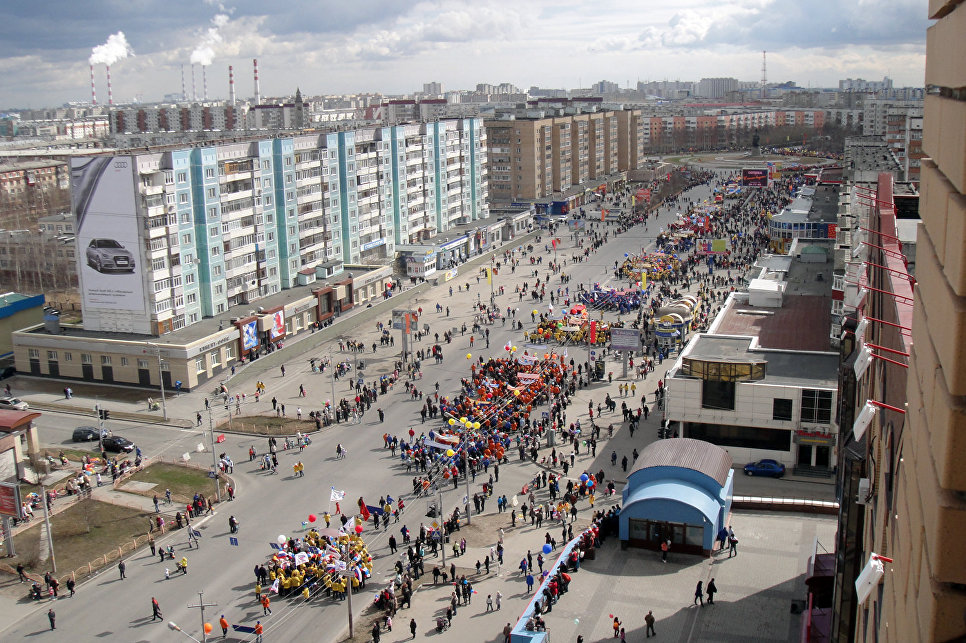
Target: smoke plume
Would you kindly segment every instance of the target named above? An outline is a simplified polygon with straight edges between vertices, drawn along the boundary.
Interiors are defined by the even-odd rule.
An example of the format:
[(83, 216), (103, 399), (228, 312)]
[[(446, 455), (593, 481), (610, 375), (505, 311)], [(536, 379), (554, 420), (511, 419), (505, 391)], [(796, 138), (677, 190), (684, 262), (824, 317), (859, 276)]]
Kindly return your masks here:
[(89, 64), (93, 65), (98, 64), (111, 65), (129, 56), (134, 55), (134, 51), (128, 42), (123, 32), (120, 31), (115, 34), (110, 35), (105, 43), (97, 46), (93, 48), (92, 53), (89, 59)]
[(206, 30), (202, 36), (201, 41), (191, 54), (190, 60), (191, 64), (199, 64), (203, 66), (207, 66), (211, 65), (214, 59), (215, 55), (214, 47), (223, 41), (221, 30), (229, 21), (229, 16), (223, 13), (219, 13), (214, 16), (211, 21), (211, 26)]

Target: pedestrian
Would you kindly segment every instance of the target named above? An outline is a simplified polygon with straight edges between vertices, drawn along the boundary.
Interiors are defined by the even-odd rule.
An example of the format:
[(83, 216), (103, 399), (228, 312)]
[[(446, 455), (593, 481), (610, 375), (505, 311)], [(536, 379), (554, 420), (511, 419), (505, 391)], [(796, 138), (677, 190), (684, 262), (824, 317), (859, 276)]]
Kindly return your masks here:
[(21, 583), (27, 582), (28, 578), (25, 573), (25, 569), (22, 563), (18, 563), (17, 568), (18, 575)]
[[(153, 498), (153, 502), (155, 509), (155, 513), (160, 513), (159, 504), (159, 499), (157, 495), (155, 494)], [(153, 551), (152, 554), (153, 556)]]
[(219, 624), (223, 632), (223, 638), (226, 638), (229, 624), (224, 615), (220, 615)]
[(47, 614), (49, 621), (51, 630), (56, 630), (55, 624), (55, 620), (56, 616), (54, 610), (50, 607)]
[(714, 578), (712, 578), (709, 582), (707, 586), (706, 591), (708, 598), (708, 604), (713, 606), (714, 602), (714, 595), (717, 591)]
[(415, 639), (417, 627), (417, 623), (416, 623), (415, 619), (411, 619), (409, 625), (413, 640), (414, 639)]
[(163, 620), (163, 616), (158, 602), (156, 598), (152, 597), (151, 601), (152, 609), (152, 621), (157, 620)]
[(73, 597), (75, 593), (76, 582), (73, 577), (69, 577), (66, 584), (67, 588), (69, 592), (69, 597)]
[(670, 540), (665, 540), (667, 541), (662, 541), (661, 546), (662, 556), (662, 560), (665, 564), (667, 561), (667, 557), (669, 549), (670, 544)]
[(149, 544), (151, 552), (152, 557), (157, 554), (156, 553), (156, 544), (153, 535), (149, 535)]
[(649, 638), (652, 634), (656, 637), (656, 632), (654, 628), (655, 618), (651, 610), (650, 609), (648, 613), (645, 617), (646, 631), (646, 637)]
[(120, 576), (120, 579), (125, 579), (126, 577), (125, 573), (126, 567), (125, 563), (123, 559), (121, 559), (118, 564), (118, 568)]
[(695, 591), (693, 604), (698, 604), (700, 600), (701, 607), (703, 605), (703, 596), (704, 594), (702, 586), (703, 586), (703, 581), (698, 581)]
[(534, 578), (532, 574), (528, 573), (526, 577), (527, 591), (528, 594), (532, 592), (534, 583)]
[(510, 623), (507, 623), (503, 629), (504, 639), (504, 643), (510, 643), (511, 639), (512, 627)]
[(618, 617), (614, 616), (613, 620), (613, 624), (614, 638), (618, 637), (621, 626), (621, 622), (620, 622)]
[(270, 606), (270, 599), (267, 593), (262, 596), (261, 602), (263, 607), (263, 615), (268, 615), (272, 613)]
[(262, 643), (263, 641), (262, 636), (263, 632), (263, 628), (260, 621), (256, 621), (256, 626), (255, 624), (254, 632), (256, 636), (255, 643)]
[(729, 546), (729, 558), (737, 555), (737, 548), (738, 540), (735, 535), (733, 530), (729, 525), (729, 534), (728, 538)]
[(502, 592), (498, 591), (497, 590), (495, 601), (496, 606), (496, 610), (501, 610), (502, 598), (503, 597)]
[(493, 611), (493, 600), (492, 595), (488, 594), (486, 600), (486, 610), (484, 611), (488, 612)]

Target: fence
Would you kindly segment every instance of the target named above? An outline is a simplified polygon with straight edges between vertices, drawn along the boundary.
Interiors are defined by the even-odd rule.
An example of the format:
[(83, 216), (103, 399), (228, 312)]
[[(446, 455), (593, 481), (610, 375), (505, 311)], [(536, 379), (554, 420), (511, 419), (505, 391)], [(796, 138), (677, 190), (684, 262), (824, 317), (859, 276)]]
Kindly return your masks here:
[(839, 510), (839, 503), (835, 501), (826, 501), (798, 498), (776, 497), (765, 497), (733, 496), (732, 503), (732, 509), (770, 510), (837, 515)]

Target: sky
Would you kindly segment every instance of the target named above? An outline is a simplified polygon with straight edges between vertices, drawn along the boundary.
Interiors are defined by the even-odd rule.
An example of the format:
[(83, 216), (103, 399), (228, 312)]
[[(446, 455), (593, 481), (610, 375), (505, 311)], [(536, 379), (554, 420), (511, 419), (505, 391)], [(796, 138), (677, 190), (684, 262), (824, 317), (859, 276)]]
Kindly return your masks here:
[[(191, 61), (206, 65), (210, 98), (228, 97), (228, 65), (234, 65), (237, 96), (253, 96), (252, 58), (258, 58), (262, 96), (289, 96), (299, 87), (304, 95), (376, 92), (396, 94), (420, 91), (424, 82), (440, 81), (446, 89), (474, 89), (476, 84), (510, 82), (520, 87), (577, 88), (605, 79), (633, 88), (637, 81), (686, 80), (723, 76), (758, 82), (761, 77), (762, 51), (766, 49), (768, 82), (796, 81), (802, 87), (837, 87), (839, 78), (892, 79), (896, 86), (922, 86), (925, 76), (926, 0), (676, 0), (671, 4), (646, 0), (355, 0), (224, 0), (45, 0), (9, 3), (0, 26), (0, 108), (52, 106), (90, 99), (90, 60), (96, 62), (97, 102), (106, 104), (107, 92), (104, 62), (110, 60), (114, 101), (155, 101), (181, 90), (180, 66), (184, 64), (190, 95)], [(197, 94), (203, 93), (200, 66), (196, 74)]]

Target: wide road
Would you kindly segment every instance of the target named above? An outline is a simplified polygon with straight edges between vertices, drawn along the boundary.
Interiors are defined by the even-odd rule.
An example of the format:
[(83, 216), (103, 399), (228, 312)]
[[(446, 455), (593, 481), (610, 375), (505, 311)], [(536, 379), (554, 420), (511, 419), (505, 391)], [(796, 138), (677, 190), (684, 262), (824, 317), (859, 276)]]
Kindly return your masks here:
[[(127, 560), (127, 579), (121, 581), (113, 568), (79, 586), (76, 598), (56, 601), (58, 629), (68, 632), (72, 641), (172, 641), (181, 637), (150, 618), (150, 599), (157, 596), (166, 618), (201, 639), (200, 612), (187, 607), (203, 590), (205, 601), (218, 604), (205, 614), (212, 623), (224, 612), (231, 623), (253, 624), (263, 613), (253, 598), (253, 566), (266, 560), (278, 534), (299, 535), (309, 514), (335, 509), (329, 500), (331, 486), (346, 491), (345, 505), (350, 510), (361, 495), (374, 505), (380, 495), (409, 496), (412, 474), (381, 445), (383, 432), (405, 436), (411, 426), (418, 434), (439, 425), (420, 425), (421, 402), (411, 401), (400, 386), (379, 400), (359, 425), (341, 424), (324, 429), (304, 452), (280, 451), (279, 475), (264, 474), (246, 455), (249, 445), (266, 452), (266, 440), (230, 434), (218, 450), (234, 456), (238, 500), (220, 505), (215, 515), (200, 527), (203, 537), (200, 551), (187, 552), (190, 574), (164, 579), (164, 566), (144, 551)], [(332, 347), (320, 347), (308, 353), (296, 346), (283, 378), (275, 367), (265, 373), (257, 361), (231, 381), (232, 391), (249, 391), (246, 413), (266, 413), (273, 395), (286, 404), (289, 416), (301, 405), (305, 413), (330, 399), (333, 384), (329, 374), (311, 374), (306, 358), (338, 352)], [(294, 598), (274, 601), (272, 615), (264, 619), (267, 641), (336, 640), (346, 626), (346, 605), (321, 597), (304, 604)], [(490, 350), (479, 340), (469, 349), (469, 331), (443, 347), (446, 359), (440, 366), (424, 359), (424, 379), (416, 384), (428, 394), (439, 381), (441, 395), (457, 392), (459, 379), (469, 374), (466, 354), (502, 356), (504, 343), (523, 344), (522, 333), (497, 324), (491, 326)], [(613, 283), (613, 262), (650, 245), (661, 228), (677, 216), (666, 208), (657, 220), (615, 237), (586, 262), (566, 265), (572, 291), (580, 284)], [(436, 287), (418, 303), (425, 311), (420, 323), (430, 323), (433, 333), (472, 322), (471, 303), (480, 293), (485, 302), (491, 288), (471, 271), (457, 281), (471, 284), (470, 292), (448, 294), (449, 283)], [(110, 421), (109, 428), (139, 444), (147, 457), (163, 453), (169, 458), (190, 450), (206, 438), (199, 428), (183, 430)], [(523, 281), (533, 284), (527, 256), (513, 275), (505, 269), (495, 278), (495, 287), (504, 286), (507, 294), (496, 297), (499, 306), (518, 308), (526, 330), (533, 328), (528, 315), (534, 304), (511, 293)], [(368, 524), (366, 536), (375, 559), (373, 578), (353, 606), (357, 610), (370, 600), (394, 562), (388, 555), (387, 533), (372, 533)], [(73, 427), (90, 421), (49, 413), (40, 421), (45, 444), (68, 444)], [(519, 464), (511, 452), (511, 465), (502, 468), (496, 493), (512, 495), (533, 476), (535, 466)], [(39, 635), (48, 630), (45, 603), (3, 633), (6, 641)], [(616, 397), (617, 381), (578, 391), (568, 419), (586, 418), (587, 401), (601, 401), (607, 391)], [(610, 446), (605, 440), (595, 461), (582, 456), (576, 468), (605, 471), (619, 481), (622, 473), (609, 465)], [(391, 365), (395, 349), (382, 348), (366, 355), (368, 379)], [(425, 514), (426, 500), (409, 501), (401, 524), (390, 526), (395, 535), (403, 522), (416, 532)], [(655, 416), (632, 440), (638, 450), (655, 439)], [(227, 520), (232, 514), (242, 522), (237, 547), (229, 544)], [(569, 258), (574, 247), (566, 230), (561, 230), (557, 259)], [(447, 513), (465, 494), (462, 483), (459, 490), (447, 489), (443, 500)], [(351, 336), (371, 344), (376, 334), (375, 328), (355, 327)], [(265, 382), (269, 391), (256, 406), (251, 397), (256, 379)], [(686, 195), (700, 201), (710, 197), (710, 188), (701, 185)], [(618, 434), (613, 447), (629, 454), (631, 441)], [(305, 463), (305, 477), (293, 478), (291, 466), (300, 459)], [(170, 404), (201, 404), (201, 391)], [(452, 308), (450, 319), (434, 311), (436, 300)], [(339, 442), (348, 449), (348, 458), (336, 461), (334, 447)], [(535, 254), (544, 258), (540, 278), (547, 276), (546, 263), (552, 256), (540, 247)], [(346, 381), (335, 383), (337, 398), (349, 394)], [(570, 356), (583, 361), (587, 349), (571, 348)], [(387, 420), (379, 425), (375, 408), (383, 408)], [(297, 397), (299, 383), (307, 386), (308, 398)], [(181, 556), (183, 536), (171, 536)], [(638, 392), (654, 390), (651, 379)], [(484, 477), (478, 477), (472, 491), (479, 490)], [(414, 348), (430, 348), (426, 340)], [(252, 640), (249, 636), (236, 636), (235, 640)], [(619, 374), (616, 363), (607, 367)], [(196, 454), (207, 462), (208, 454)]]

